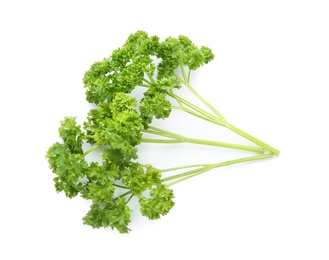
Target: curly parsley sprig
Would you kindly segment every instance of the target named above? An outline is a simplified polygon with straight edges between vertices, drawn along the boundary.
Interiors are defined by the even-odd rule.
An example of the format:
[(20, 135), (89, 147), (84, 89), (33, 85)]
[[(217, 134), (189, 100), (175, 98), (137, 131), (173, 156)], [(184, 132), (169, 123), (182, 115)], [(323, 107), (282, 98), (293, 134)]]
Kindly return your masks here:
[[(75, 117), (66, 117), (60, 122), (59, 132), (62, 142), (55, 142), (46, 153), (50, 168), (56, 176), (54, 179), (56, 192), (64, 192), (70, 199), (78, 195), (93, 202), (82, 222), (95, 228), (108, 227), (115, 228), (121, 233), (129, 232), (129, 227), (131, 210), (129, 204), (133, 196), (138, 199), (141, 214), (151, 219), (157, 219), (167, 214), (174, 205), (174, 195), (170, 186), (218, 167), (273, 157), (280, 154), (278, 150), (228, 123), (224, 117), (190, 85), (191, 73), (211, 61), (215, 56), (208, 47), (203, 46), (198, 49), (187, 36), (169, 37), (162, 42), (157, 36), (149, 36), (146, 32), (139, 31), (130, 35), (122, 47), (112, 52), (111, 56), (93, 64), (83, 77), (87, 101), (96, 105), (89, 113), (83, 127), (77, 124)], [(143, 143), (162, 143), (166, 144), (189, 143), (250, 151), (256, 153), (256, 155), (213, 164), (195, 164), (159, 170), (150, 164), (143, 165), (138, 162), (137, 146)], [(167, 119), (173, 110), (177, 110), (229, 129), (254, 143), (254, 146), (191, 138), (152, 125), (152, 119)], [(178, 90), (185, 86), (202, 102), (209, 108), (208, 112), (180, 96)], [(102, 163), (90, 162), (85, 158), (88, 154), (101, 150)], [(138, 87), (147, 88), (140, 102), (131, 96), (131, 92)], [(157, 137), (146, 139), (145, 134)], [(89, 143), (90, 149), (82, 148)]]

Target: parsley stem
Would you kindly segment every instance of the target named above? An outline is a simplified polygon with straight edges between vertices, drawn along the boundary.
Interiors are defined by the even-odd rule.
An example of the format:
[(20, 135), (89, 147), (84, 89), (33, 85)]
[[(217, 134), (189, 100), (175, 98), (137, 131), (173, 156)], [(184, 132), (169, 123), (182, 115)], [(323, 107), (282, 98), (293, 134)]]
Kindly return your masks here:
[(173, 74), (178, 78), (180, 82), (184, 84), (185, 83), (184, 79), (183, 79), (176, 73)]
[(256, 152), (260, 153), (264, 153), (264, 149), (260, 147), (255, 147), (244, 145), (227, 143), (223, 142), (214, 141), (197, 139), (193, 138), (185, 138), (184, 142), (190, 143), (197, 144), (205, 145), (222, 147), (227, 148), (243, 150)]
[(190, 82), (191, 69), (188, 70), (187, 82)]
[(182, 63), (180, 63), (180, 66), (183, 77), (185, 82), (187, 82), (188, 81), (188, 77), (186, 75), (185, 69)]
[(264, 153), (264, 149), (260, 147), (256, 147), (244, 145), (228, 143), (209, 140), (205, 140), (193, 138), (186, 137), (182, 135), (177, 134), (154, 127), (150, 126), (148, 130), (143, 130), (143, 132), (155, 135), (171, 138), (172, 139), (154, 139), (146, 138), (142, 139), (142, 142), (153, 143), (162, 143), (166, 144), (175, 143), (191, 143), (196, 144), (213, 146), (220, 147), (235, 149), (243, 150), (248, 151), (260, 153)]
[(126, 202), (127, 205), (131, 199), (132, 199), (133, 195), (132, 193)]
[(227, 122), (226, 122), (224, 126), (236, 133), (245, 138), (262, 147), (266, 149), (272, 153), (276, 155), (279, 155), (280, 153), (280, 151), (258, 139), (245, 132), (238, 128), (232, 125)]
[[(200, 172), (200, 170), (205, 169), (209, 169), (210, 171), (210, 168), (208, 168), (212, 165), (205, 165), (207, 166), (203, 166), (203, 167), (198, 169), (190, 170), (189, 171), (174, 175), (167, 177), (162, 179), (162, 182), (170, 181), (173, 180), (187, 176), (193, 174)], [(182, 169), (186, 167), (186, 168), (190, 168), (187, 166), (183, 167)]]
[(99, 147), (100, 147), (100, 145), (96, 145), (92, 147), (85, 152), (84, 152), (83, 156), (85, 156), (91, 152)]
[(175, 181), (168, 184), (166, 185), (169, 186), (176, 184), (185, 180), (201, 174), (215, 168), (231, 165), (239, 163), (242, 163), (261, 159), (270, 158), (274, 156), (274, 154), (270, 153), (267, 154), (259, 155), (248, 157), (232, 160), (211, 165), (207, 165), (199, 169), (194, 170), (185, 172), (185, 173), (178, 174), (162, 179), (163, 183), (164, 182), (177, 179), (179, 179)]
[(191, 172), (187, 175), (183, 177), (180, 177), (179, 179), (168, 184), (166, 184), (167, 187), (168, 185), (168, 187), (181, 182), (185, 180), (201, 174), (208, 171), (212, 169), (213, 168), (208, 167), (204, 167), (201, 169), (195, 170), (193, 173)]
[(168, 133), (164, 131), (154, 131), (150, 130), (146, 129), (148, 130), (142, 130), (142, 132), (155, 135), (171, 138), (178, 140), (183, 140), (184, 138), (183, 136), (176, 134), (172, 133)]
[(146, 72), (146, 74), (152, 83), (156, 82), (155, 81), (153, 77), (152, 78), (152, 74), (151, 76), (150, 74)]
[[(220, 117), (216, 117), (212, 115), (206, 111), (192, 104), (186, 100), (172, 93), (171, 96), (177, 100), (181, 104), (183, 104), (194, 110), (194, 111), (191, 110), (186, 108), (181, 105), (181, 110), (202, 119), (221, 126), (224, 126), (229, 129), (252, 142), (264, 148), (270, 152), (276, 155), (280, 155), (280, 151), (271, 146), (264, 142), (258, 139), (238, 128), (232, 125), (226, 121), (222, 115), (218, 113), (217, 115), (220, 115)], [(211, 109), (212, 106), (207, 102), (206, 103), (211, 106), (207, 106)]]
[(132, 193), (131, 190), (128, 191), (116, 197), (115, 199), (119, 198), (124, 197)]
[(169, 137), (174, 138), (181, 140), (183, 140), (186, 138), (182, 135), (178, 134), (162, 129), (152, 126), (149, 126), (149, 129), (154, 133), (158, 135), (161, 135)]
[[(153, 84), (151, 82), (151, 81), (148, 80), (144, 78), (143, 81), (149, 85)], [(148, 85), (148, 87), (149, 87), (149, 86)]]
[(223, 119), (221, 120), (225, 121), (224, 117), (208, 102), (190, 85), (188, 81), (185, 81), (184, 83), (197, 98), (201, 101), (211, 110), (219, 117), (217, 118)]
[(156, 143), (160, 144), (162, 143), (166, 144), (179, 143), (183, 143), (179, 140), (177, 140), (173, 139), (175, 140), (161, 139), (152, 139), (144, 138), (140, 141), (146, 143)]
[(215, 141), (190, 138), (185, 137), (184, 140), (180, 140), (174, 139), (173, 140), (169, 139), (146, 139), (146, 138), (141, 140), (142, 142), (147, 143), (169, 144), (178, 143), (189, 143), (203, 145), (213, 146), (226, 148), (242, 150), (253, 152), (262, 153), (264, 153), (264, 149), (260, 147), (256, 147), (244, 145), (227, 143)]
[[(206, 111), (193, 104), (179, 96), (173, 93), (171, 93), (170, 96), (172, 97), (182, 104), (183, 104), (194, 110), (202, 115), (207, 118), (208, 118), (207, 120), (216, 124), (220, 124), (221, 125), (225, 123), (225, 119), (222, 117), (223, 118), (218, 118), (212, 115)], [(191, 114), (193, 114), (188, 111), (184, 111)]]
[(210, 164), (194, 164), (192, 165), (183, 166), (177, 167), (169, 168), (161, 170), (160, 171), (160, 172), (164, 173), (162, 172), (174, 171), (188, 168), (203, 167), (212, 165)]
[(128, 187), (120, 185), (113, 183), (113, 186), (118, 187), (124, 189), (130, 189)]
[(172, 109), (180, 110), (187, 113), (200, 118), (206, 121), (217, 124), (217, 122), (205, 116), (201, 115), (198, 113), (186, 108), (181, 106), (181, 107), (172, 106)]

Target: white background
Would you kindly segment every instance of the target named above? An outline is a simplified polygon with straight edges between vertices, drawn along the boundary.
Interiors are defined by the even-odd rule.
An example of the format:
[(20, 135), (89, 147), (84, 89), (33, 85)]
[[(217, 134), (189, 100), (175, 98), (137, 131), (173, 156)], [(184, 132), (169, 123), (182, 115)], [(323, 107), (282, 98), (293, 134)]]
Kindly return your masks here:
[[(228, 259), (329, 259), (329, 171), (328, 160), (329, 134), (328, 119), (329, 106), (327, 89), (329, 85), (329, 1), (280, 0), (276, 1), (107, 1), (0, 1), (0, 87), (1, 145), (0, 234), (2, 241), (0, 259)], [(111, 51), (121, 46), (129, 34), (140, 29), (161, 37), (186, 35), (198, 45), (210, 46), (216, 55), (215, 60), (192, 75), (194, 87), (232, 123), (279, 149), (282, 154), (277, 158), (218, 169), (173, 186), (176, 205), (168, 215), (157, 221), (150, 221), (140, 216), (137, 209), (132, 216), (131, 233), (123, 235), (111, 230), (95, 230), (83, 225), (81, 219), (88, 210), (88, 203), (78, 198), (71, 200), (55, 192), (52, 180), (53, 176), (44, 158), (45, 152), (52, 143), (58, 140), (57, 130), (59, 122), (64, 116), (77, 116), (81, 123), (90, 107), (85, 100), (82, 79), (84, 73), (92, 63), (110, 55)], [(227, 150), (187, 145), (158, 147), (141, 146), (141, 161), (164, 167), (190, 163), (225, 161), (226, 156), (242, 156)], [(191, 132), (221, 141), (230, 136), (222, 129), (198, 123), (179, 113), (174, 113), (168, 127), (183, 133)]]

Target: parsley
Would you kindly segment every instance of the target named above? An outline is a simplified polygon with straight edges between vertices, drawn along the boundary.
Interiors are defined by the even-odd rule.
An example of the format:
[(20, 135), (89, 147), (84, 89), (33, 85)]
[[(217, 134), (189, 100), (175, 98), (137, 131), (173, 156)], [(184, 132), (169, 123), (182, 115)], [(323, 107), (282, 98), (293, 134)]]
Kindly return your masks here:
[[(203, 46), (198, 49), (187, 36), (169, 37), (162, 42), (157, 36), (149, 36), (146, 32), (139, 31), (130, 35), (122, 47), (112, 52), (111, 56), (93, 64), (85, 74), (83, 80), (86, 91), (86, 100), (97, 106), (89, 112), (83, 127), (77, 124), (75, 117), (66, 117), (60, 122), (59, 132), (62, 142), (55, 142), (46, 153), (50, 168), (56, 176), (54, 179), (56, 192), (65, 192), (67, 197), (72, 198), (78, 195), (92, 202), (90, 210), (83, 219), (83, 223), (95, 228), (106, 227), (116, 228), (120, 233), (129, 233), (130, 213), (129, 202), (133, 196), (137, 197), (142, 215), (152, 219), (157, 219), (167, 214), (174, 205), (174, 195), (170, 186), (218, 167), (272, 157), (279, 154), (278, 150), (232, 125), (190, 85), (191, 73), (214, 59), (214, 53), (207, 47)], [(149, 164), (145, 165), (138, 163), (137, 145), (143, 142), (154, 143), (180, 143), (184, 142), (245, 150), (258, 153), (252, 156), (214, 164), (196, 164), (160, 170)], [(173, 110), (182, 111), (217, 125), (225, 127), (253, 142), (256, 146), (251, 146), (191, 138), (152, 126), (152, 119), (167, 119)], [(182, 87), (186, 87), (209, 108), (209, 112), (200, 108), (177, 94)], [(102, 163), (86, 161), (85, 156), (97, 149), (101, 148)], [(147, 88), (140, 102), (128, 94), (138, 87)], [(174, 171), (183, 169), (183, 172), (163, 178), (161, 173)], [(84, 152), (83, 146), (86, 142), (93, 146)], [(148, 134), (159, 138), (144, 138), (142, 134)]]

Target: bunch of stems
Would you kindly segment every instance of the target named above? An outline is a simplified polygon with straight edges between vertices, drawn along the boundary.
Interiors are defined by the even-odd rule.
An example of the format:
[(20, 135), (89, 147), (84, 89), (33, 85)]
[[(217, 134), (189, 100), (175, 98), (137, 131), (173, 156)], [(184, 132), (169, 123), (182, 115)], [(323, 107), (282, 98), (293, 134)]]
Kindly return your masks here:
[[(184, 112), (209, 122), (226, 128), (230, 130), (255, 144), (255, 146), (228, 143), (210, 140), (197, 139), (188, 137), (162, 129), (152, 126), (142, 131), (148, 135), (157, 136), (157, 138), (143, 138), (142, 142), (147, 143), (170, 144), (185, 143), (189, 143), (227, 148), (247, 151), (256, 153), (256, 155), (231, 160), (212, 164), (194, 164), (159, 170), (163, 173), (179, 171), (183, 170), (183, 172), (162, 178), (162, 182), (169, 186), (176, 184), (185, 180), (199, 175), (213, 169), (225, 166), (241, 163), (269, 158), (279, 155), (280, 151), (231, 124), (208, 102), (190, 85), (190, 78), (191, 70), (186, 71), (184, 67), (180, 65), (181, 75), (175, 74), (183, 84), (211, 111), (209, 112), (193, 104), (187, 100), (172, 92), (168, 95), (177, 102), (177, 106), (172, 105), (172, 109)], [(144, 82), (143, 87), (149, 87), (154, 81), (153, 77), (149, 76)], [(119, 197), (130, 196), (129, 201), (132, 196), (131, 192), (127, 191), (118, 196)], [(84, 153), (86, 155), (98, 147), (96, 144)], [(114, 185), (123, 189), (129, 189), (119, 183)]]

